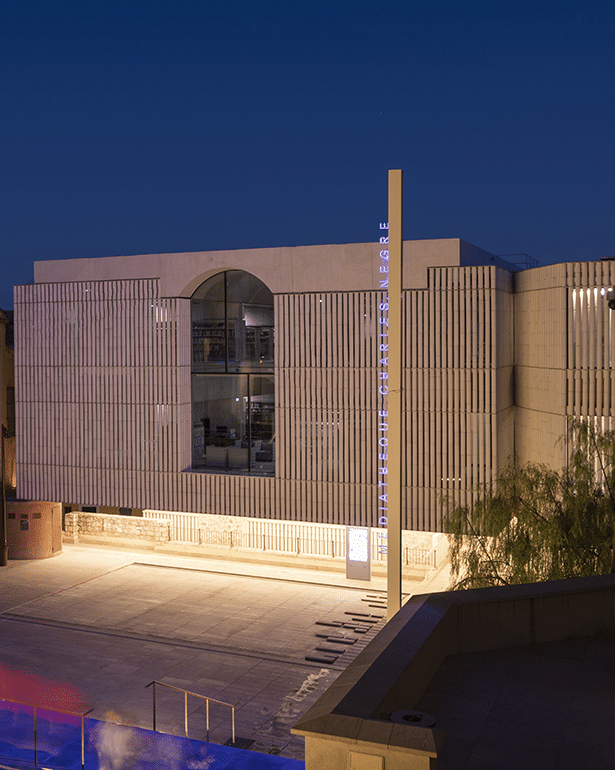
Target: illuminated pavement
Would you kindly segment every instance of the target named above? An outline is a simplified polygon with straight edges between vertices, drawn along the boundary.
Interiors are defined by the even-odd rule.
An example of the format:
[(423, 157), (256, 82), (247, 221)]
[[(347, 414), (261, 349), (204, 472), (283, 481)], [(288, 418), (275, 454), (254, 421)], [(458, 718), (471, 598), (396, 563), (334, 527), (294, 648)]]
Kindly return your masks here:
[[(290, 735), (290, 728), (384, 624), (372, 616), (367, 633), (318, 625), (322, 622), (345, 622), (355, 615), (385, 615), (385, 609), (371, 606), (384, 581), (363, 584), (346, 580), (340, 574), (83, 546), (64, 545), (64, 553), (49, 560), (13, 561), (0, 570), (0, 663), (13, 669), (24, 669), (46, 679), (71, 683), (83, 693), (92, 718), (103, 719), (113, 712), (115, 721), (141, 728), (152, 727), (152, 690), (145, 687), (153, 680), (238, 705), (236, 711), (236, 735), (251, 751), (303, 760), (303, 738)], [(157, 687), (157, 728), (165, 733), (184, 734), (184, 695)], [(230, 708), (210, 705), (210, 740), (221, 745), (231, 738)], [(206, 740), (205, 702), (188, 698), (189, 738)], [(332, 664), (306, 662), (304, 658), (323, 645), (344, 650)], [(332, 644), (315, 635), (324, 631), (356, 640), (353, 644)]]

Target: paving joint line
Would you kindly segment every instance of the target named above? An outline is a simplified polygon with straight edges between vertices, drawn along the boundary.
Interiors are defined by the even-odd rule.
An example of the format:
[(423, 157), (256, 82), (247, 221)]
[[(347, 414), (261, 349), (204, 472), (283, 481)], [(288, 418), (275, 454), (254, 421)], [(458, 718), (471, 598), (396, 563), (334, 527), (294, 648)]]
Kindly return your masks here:
[[(5, 611), (1, 620), (28, 623), (30, 624), (114, 637), (159, 644), (163, 645), (223, 654), (227, 654), (292, 665), (320, 668), (323, 666), (303, 660), (299, 660), (275, 653), (265, 654), (250, 650), (233, 647), (224, 647), (213, 644), (203, 645), (186, 640), (127, 632), (117, 632), (110, 629), (99, 628), (60, 621), (15, 615)], [(338, 667), (333, 665), (329, 667), (342, 671), (346, 666)]]
[[(272, 580), (305, 585), (310, 585), (323, 586), (331, 588), (355, 591), (365, 593), (370, 590), (368, 587), (342, 585), (338, 583), (328, 583), (315, 581), (301, 580), (296, 578), (261, 575), (257, 575), (246, 573), (227, 572), (227, 571), (211, 569), (204, 567), (193, 567), (178, 565), (173, 565), (159, 564), (147, 562), (133, 562), (131, 566), (159, 567), (165, 569), (173, 569), (200, 572), (242, 578), (250, 578), (264, 580)], [(402, 596), (412, 596), (412, 594), (402, 594)]]
[(14, 611), (15, 610), (42, 599), (57, 595), (63, 592), (74, 588), (121, 570), (132, 564), (134, 562), (130, 562), (106, 571), (68, 586), (66, 586), (55, 591), (51, 591), (12, 607), (0, 611), (0, 616)]

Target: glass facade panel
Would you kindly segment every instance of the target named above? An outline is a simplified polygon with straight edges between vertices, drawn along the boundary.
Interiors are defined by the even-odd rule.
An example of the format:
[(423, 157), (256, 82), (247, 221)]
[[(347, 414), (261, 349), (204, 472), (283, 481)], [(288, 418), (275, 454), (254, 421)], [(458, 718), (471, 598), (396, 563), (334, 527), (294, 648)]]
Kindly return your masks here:
[(226, 275), (227, 317), (229, 339), (235, 340), (235, 344), (228, 349), (228, 371), (265, 371), (273, 369), (273, 296), (263, 283), (250, 274), (240, 271), (228, 271)]
[(247, 376), (225, 375), (193, 375), (192, 381), (193, 425), (193, 467), (213, 470), (234, 468), (239, 471), (245, 471), (249, 469), (247, 452), (240, 451), (242, 442), (248, 433), (247, 422), (248, 385)]
[(227, 271), (214, 276), (199, 287), (192, 298), (192, 402), (193, 420), (192, 443), (192, 465), (194, 469), (222, 473), (249, 473), (273, 475), (275, 468), (275, 430), (273, 365), (274, 343), (273, 295), (261, 281), (244, 271)]
[(273, 474), (275, 467), (275, 430), (274, 407), (274, 376), (250, 376), (249, 424), (250, 444), (250, 459), (251, 467), (260, 472)]
[(193, 371), (206, 372), (225, 372), (227, 356), (227, 338), (225, 304), (225, 273), (221, 273), (202, 284), (192, 297), (191, 304), (192, 326), (192, 361)]

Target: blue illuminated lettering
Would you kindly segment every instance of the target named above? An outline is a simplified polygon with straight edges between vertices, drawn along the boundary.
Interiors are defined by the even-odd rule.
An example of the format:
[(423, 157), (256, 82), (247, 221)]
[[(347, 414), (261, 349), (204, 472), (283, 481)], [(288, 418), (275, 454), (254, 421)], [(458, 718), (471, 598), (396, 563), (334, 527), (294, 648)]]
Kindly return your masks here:
[[(378, 486), (380, 490), (378, 511), (382, 512), (378, 519), (378, 526), (385, 529), (378, 532), (378, 552), (383, 555), (387, 554), (387, 533), (386, 528), (388, 524), (388, 494), (383, 488), (387, 487), (387, 480), (378, 479)], [(388, 294), (389, 282), (387, 277), (379, 280), (379, 287), (383, 292), (379, 307), (379, 326), (381, 333), (377, 335), (388, 342), (379, 343), (379, 352), (388, 352), (389, 299)], [(388, 455), (387, 451), (388, 443), (388, 422), (378, 422), (378, 430), (380, 434), (378, 438), (378, 475), (387, 477), (388, 473)], [(379, 384), (378, 393), (382, 399), (381, 406), (378, 410), (378, 417), (388, 417), (387, 399), (388, 393), (388, 386), (384, 384)], [(379, 253), (380, 259), (379, 272), (386, 275), (389, 271), (389, 249), (381, 249)], [(378, 371), (378, 379), (380, 383), (388, 380), (388, 357), (381, 357), (378, 362), (379, 367), (383, 367)], [(389, 243), (388, 233), (387, 236), (380, 236), (379, 243), (383, 245)], [(389, 230), (389, 223), (380, 222), (380, 230)]]

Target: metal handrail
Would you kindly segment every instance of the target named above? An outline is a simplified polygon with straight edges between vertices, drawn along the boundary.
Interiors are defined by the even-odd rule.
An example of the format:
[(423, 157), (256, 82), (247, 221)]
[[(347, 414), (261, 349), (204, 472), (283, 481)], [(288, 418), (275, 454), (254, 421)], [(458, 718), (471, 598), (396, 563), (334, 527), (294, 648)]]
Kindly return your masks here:
[(227, 706), (231, 708), (232, 722), (232, 743), (235, 744), (235, 708), (239, 702), (232, 704), (228, 703), (180, 688), (154, 680), (145, 686), (146, 688), (153, 685), (153, 730), (156, 731), (156, 701), (155, 690), (156, 684), (160, 685), (169, 689), (184, 693), (184, 717), (185, 735), (188, 739), (188, 725), (187, 696), (192, 695), (206, 701), (206, 721), (207, 741), (209, 741), (209, 701), (222, 705)]
[(38, 765), (37, 728), (37, 709), (41, 709), (55, 713), (80, 717), (81, 729), (81, 764), (82, 770), (84, 770), (85, 749), (84, 732), (84, 718), (95, 709), (91, 709), (83, 713), (66, 711), (62, 711), (44, 706), (37, 706), (31, 703), (27, 703), (11, 699), (3, 702), (12, 703), (24, 706), (32, 707), (34, 711), (34, 765)]

